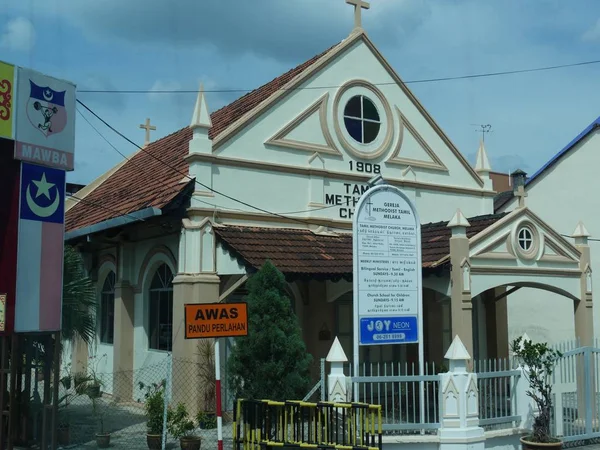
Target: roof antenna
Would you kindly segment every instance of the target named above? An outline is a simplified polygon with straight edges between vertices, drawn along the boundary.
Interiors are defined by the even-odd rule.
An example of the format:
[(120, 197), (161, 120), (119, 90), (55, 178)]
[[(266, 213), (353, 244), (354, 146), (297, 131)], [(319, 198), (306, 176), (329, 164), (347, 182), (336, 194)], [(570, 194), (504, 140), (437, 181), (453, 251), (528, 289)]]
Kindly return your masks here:
[(491, 124), (472, 124), (470, 125), (480, 127), (475, 130), (475, 131), (482, 134), (482, 142), (485, 142), (485, 134), (487, 133), (494, 132), (491, 130), (492, 126)]

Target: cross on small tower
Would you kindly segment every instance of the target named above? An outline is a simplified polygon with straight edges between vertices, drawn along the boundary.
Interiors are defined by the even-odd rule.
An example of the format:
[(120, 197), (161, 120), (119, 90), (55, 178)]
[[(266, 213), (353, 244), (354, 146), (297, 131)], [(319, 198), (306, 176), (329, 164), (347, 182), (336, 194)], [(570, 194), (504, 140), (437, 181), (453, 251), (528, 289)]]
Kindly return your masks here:
[(355, 12), (355, 19), (354, 28), (357, 29), (362, 28), (362, 9), (370, 9), (370, 3), (360, 0), (346, 0), (346, 3), (354, 6)]
[(525, 187), (521, 185), (517, 187), (517, 191), (515, 195), (518, 199), (518, 208), (523, 208), (525, 205), (525, 199), (528, 195), (524, 188)]
[(141, 124), (138, 126), (142, 129), (145, 129), (145, 140), (144, 147), (148, 145), (150, 142), (150, 133), (151, 129), (152, 131), (156, 130), (156, 126), (154, 126), (150, 125), (150, 120), (151, 119), (147, 118), (145, 124)]

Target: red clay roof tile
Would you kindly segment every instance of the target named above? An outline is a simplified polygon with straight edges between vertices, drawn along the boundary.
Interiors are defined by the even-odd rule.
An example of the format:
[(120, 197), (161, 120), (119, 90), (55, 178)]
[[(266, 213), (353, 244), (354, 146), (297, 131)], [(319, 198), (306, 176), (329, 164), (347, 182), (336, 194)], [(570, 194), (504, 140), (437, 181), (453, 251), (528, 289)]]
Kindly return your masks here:
[[(71, 231), (131, 213), (149, 207), (163, 208), (185, 188), (189, 181), (185, 177), (188, 173), (188, 165), (184, 158), (188, 153), (188, 143), (192, 136), (191, 128), (187, 127), (152, 143), (129, 159), (126, 163), (82, 200), (77, 203), (67, 212), (65, 220), (65, 231)], [(229, 126), (249, 111), (255, 108), (334, 48), (337, 44), (325, 51), (229, 104), (211, 114), (212, 127), (209, 133), (210, 138), (214, 139)]]
[[(258, 270), (268, 258), (283, 272), (290, 274), (329, 274), (334, 275), (349, 274), (353, 273), (352, 246), (352, 235), (348, 233), (341, 233), (337, 236), (317, 235), (309, 230), (280, 228), (266, 228), (225, 225), (215, 226), (215, 231), (221, 242), (234, 253), (238, 255), (251, 266)], [(430, 223), (422, 225), (422, 264), (424, 268), (436, 267), (436, 263), (449, 254), (449, 241), (452, 231), (447, 227), (448, 221), (444, 222)], [(469, 219), (471, 226), (466, 230), (469, 238), (479, 233), (507, 214), (477, 216)]]

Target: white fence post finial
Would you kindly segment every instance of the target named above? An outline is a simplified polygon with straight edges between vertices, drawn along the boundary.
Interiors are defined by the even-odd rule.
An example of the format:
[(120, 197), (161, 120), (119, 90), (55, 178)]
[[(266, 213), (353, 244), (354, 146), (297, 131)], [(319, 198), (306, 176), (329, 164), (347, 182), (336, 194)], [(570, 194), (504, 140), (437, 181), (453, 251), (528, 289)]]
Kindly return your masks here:
[(449, 361), (449, 372), (440, 374), (440, 409), (441, 427), (439, 431), (440, 441), (440, 450), (454, 450), (457, 444), (469, 443), (469, 450), (484, 450), (485, 438), (484, 430), (479, 425), (479, 394), (477, 384), (477, 375), (467, 371), (467, 363), (471, 358), (460, 338), (456, 335), (445, 356)]
[(328, 394), (328, 401), (332, 402), (341, 403), (345, 402), (349, 400), (348, 396), (349, 392), (347, 384), (346, 376), (344, 373), (344, 364), (348, 362), (348, 360), (342, 347), (337, 337), (336, 337), (326, 358), (326, 361), (330, 363), (330, 371), (327, 378)]

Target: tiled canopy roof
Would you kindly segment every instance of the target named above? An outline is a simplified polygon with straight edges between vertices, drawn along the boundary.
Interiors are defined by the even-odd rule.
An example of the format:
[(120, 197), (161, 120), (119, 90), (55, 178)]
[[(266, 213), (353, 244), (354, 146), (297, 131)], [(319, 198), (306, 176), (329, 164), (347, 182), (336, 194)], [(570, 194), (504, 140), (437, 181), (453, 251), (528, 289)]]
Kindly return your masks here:
[[(81, 201), (75, 204), (66, 214), (65, 232), (71, 231), (151, 207), (162, 209), (170, 203), (191, 181), (182, 174), (188, 175), (188, 165), (184, 158), (188, 153), (188, 144), (193, 135), (191, 129), (187, 127), (150, 144), (142, 151), (138, 152)], [(320, 59), (335, 47), (335, 46), (316, 56), (211, 114), (212, 127), (209, 133), (211, 139), (215, 138), (234, 122), (266, 100), (293, 79)]]
[[(257, 269), (269, 258), (282, 272), (289, 274), (320, 275), (336, 275), (351, 274), (353, 270), (352, 253), (352, 234), (343, 233), (336, 236), (320, 235), (308, 230), (281, 228), (268, 228), (223, 225), (214, 227), (221, 243), (235, 255), (240, 258), (248, 265)], [(449, 241), (452, 231), (447, 227), (448, 221), (422, 225), (422, 268), (436, 268), (440, 260), (449, 255)], [(499, 214), (468, 218), (471, 226), (466, 230), (469, 238), (479, 233), (506, 215)]]

